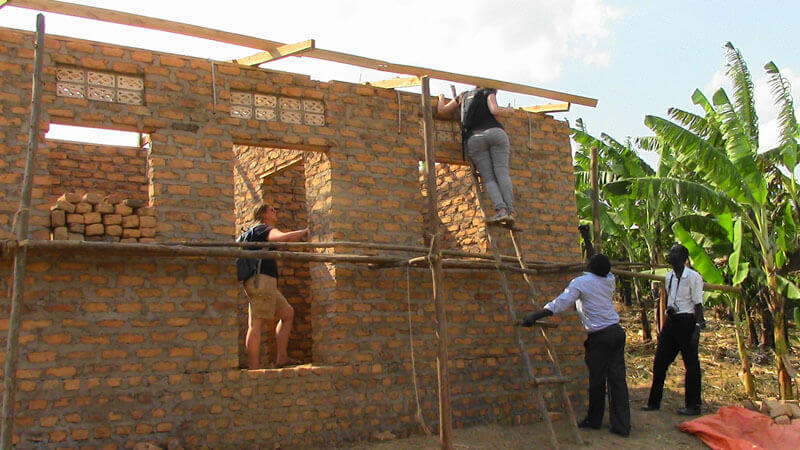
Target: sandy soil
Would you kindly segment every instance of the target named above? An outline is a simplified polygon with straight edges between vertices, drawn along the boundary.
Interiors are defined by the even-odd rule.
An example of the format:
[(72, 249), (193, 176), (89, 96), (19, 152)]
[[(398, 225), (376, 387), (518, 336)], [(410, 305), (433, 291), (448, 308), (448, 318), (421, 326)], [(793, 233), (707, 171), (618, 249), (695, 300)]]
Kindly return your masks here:
[[(621, 312), (623, 326), (627, 332), (626, 361), (631, 398), (632, 432), (626, 439), (607, 431), (607, 414), (605, 428), (598, 430), (580, 430), (583, 444), (577, 442), (566, 422), (562, 420), (555, 423), (560, 447), (566, 449), (708, 449), (698, 437), (681, 432), (676, 426), (683, 421), (691, 419), (677, 414), (676, 410), (683, 405), (683, 382), (684, 372), (682, 361), (678, 357), (669, 370), (661, 410), (650, 412), (641, 411), (640, 407), (645, 404), (652, 375), (651, 371), (655, 342), (642, 342), (635, 311)], [(709, 328), (704, 331), (701, 340), (700, 355), (703, 378), (704, 413), (709, 414), (726, 405), (740, 405), (745, 396), (738, 374), (741, 365), (736, 350), (733, 329), (729, 323), (709, 318)], [(549, 447), (546, 426), (541, 422), (536, 424), (508, 427), (497, 425), (488, 425), (454, 430), (454, 449), (524, 449)], [(762, 398), (775, 398), (777, 394), (777, 379), (770, 350), (753, 349), (750, 353), (758, 396)], [(358, 443), (343, 448), (392, 450), (409, 449), (440, 449), (438, 435), (426, 436), (421, 434), (407, 438), (368, 443)], [(575, 411), (578, 418), (582, 418), (584, 411)], [(797, 367), (797, 354), (791, 359)]]

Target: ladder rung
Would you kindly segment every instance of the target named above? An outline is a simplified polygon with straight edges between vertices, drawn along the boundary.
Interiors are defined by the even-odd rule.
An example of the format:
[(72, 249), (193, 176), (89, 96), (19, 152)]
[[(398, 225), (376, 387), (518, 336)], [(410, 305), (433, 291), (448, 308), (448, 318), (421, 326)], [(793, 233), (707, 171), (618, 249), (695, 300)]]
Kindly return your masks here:
[(537, 385), (552, 384), (567, 383), (573, 380), (569, 377), (563, 376), (551, 376), (547, 377), (538, 377), (533, 380), (533, 383)]

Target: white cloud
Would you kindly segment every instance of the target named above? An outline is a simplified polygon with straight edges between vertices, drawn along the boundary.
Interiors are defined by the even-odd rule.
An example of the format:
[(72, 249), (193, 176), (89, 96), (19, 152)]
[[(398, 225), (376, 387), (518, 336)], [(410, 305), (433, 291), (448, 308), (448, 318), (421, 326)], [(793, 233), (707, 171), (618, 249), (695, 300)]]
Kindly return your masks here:
[[(780, 138), (780, 132), (778, 124), (778, 117), (779, 111), (767, 81), (767, 75), (761, 75), (754, 81), (755, 89), (755, 98), (756, 110), (759, 117), (759, 146), (762, 151), (768, 150), (778, 145)], [(782, 76), (788, 80), (791, 86), (791, 94), (794, 100), (800, 99), (800, 75), (790, 68), (779, 68)], [(799, 104), (795, 103), (795, 113), (797, 114)]]
[(720, 88), (724, 88), (726, 92), (731, 92), (731, 84), (725, 73), (725, 69), (718, 69), (713, 75), (710, 81), (706, 84), (702, 90), (703, 93), (710, 99), (716, 91)]
[[(95, 0), (77, 0), (81, 3), (157, 17), (288, 43), (314, 38), (318, 47), (399, 63), (542, 86), (558, 78), (569, 60), (576, 60), (587, 66), (603, 66), (611, 63), (613, 50), (613, 25), (623, 14), (621, 9), (606, 4), (606, 0), (466, 0), (457, 3), (426, 0), (387, 1), (383, 0), (309, 0), (294, 2), (258, 2), (239, 0), (228, 0), (223, 8), (199, 6), (206, 3), (186, 0), (140, 0), (132, 3)], [(58, 34), (226, 61), (254, 52), (246, 49), (177, 36), (47, 14), (48, 32)], [(389, 74), (302, 58), (288, 58), (269, 64), (269, 68), (306, 73), (317, 79), (336, 79), (354, 82), (390, 78)], [(0, 26), (30, 29), (34, 23), (32, 11), (24, 14), (12, 4), (5, 7), (0, 18)]]
[[(750, 68), (754, 86), (754, 98), (756, 111), (759, 121), (759, 147), (762, 152), (775, 147), (779, 143), (780, 132), (778, 126), (778, 116), (779, 112), (767, 81), (767, 76), (761, 67)], [(720, 88), (724, 89), (730, 98), (733, 94), (732, 84), (725, 74), (724, 68), (715, 72), (711, 79), (704, 87), (702, 92), (709, 98)], [(788, 80), (791, 86), (792, 99), (800, 99), (800, 75), (792, 69), (779, 67), (782, 76)], [(795, 111), (798, 112), (798, 104), (795, 102)]]

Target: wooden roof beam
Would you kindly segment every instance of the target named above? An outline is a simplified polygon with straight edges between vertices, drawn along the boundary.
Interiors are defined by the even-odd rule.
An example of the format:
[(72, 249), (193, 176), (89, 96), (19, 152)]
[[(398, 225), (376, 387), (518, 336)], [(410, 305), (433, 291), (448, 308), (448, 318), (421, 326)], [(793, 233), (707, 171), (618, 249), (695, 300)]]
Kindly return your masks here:
[[(186, 35), (267, 51), (274, 51), (287, 44), (187, 24), (128, 13), (51, 0), (8, 0), (8, 5), (18, 7), (103, 21), (125, 25), (134, 26)], [(393, 63), (324, 49), (315, 48), (304, 52), (303, 56), (362, 67), (381, 71), (412, 75), (419, 77), (426, 76), (441, 80), (481, 86), (511, 92), (530, 95), (592, 107), (597, 105), (596, 99), (526, 85), (426, 68)]]
[(264, 51), (244, 58), (233, 60), (232, 62), (244, 65), (252, 66), (256, 66), (269, 61), (273, 61), (279, 59), (289, 56), (297, 56), (315, 48), (315, 42), (312, 38), (308, 40), (292, 44), (283, 45), (271, 50)]
[(390, 89), (394, 88), (413, 87), (421, 85), (421, 79), (416, 76), (411, 77), (398, 77), (386, 80), (374, 81), (367, 82), (363, 83), (371, 86)]
[(526, 112), (539, 113), (568, 112), (570, 109), (571, 104), (568, 102), (564, 102), (560, 103), (552, 103), (540, 105), (525, 107), (520, 108)]
[(511, 92), (530, 95), (592, 107), (597, 105), (596, 99), (566, 93), (557, 91), (486, 78), (466, 75), (433, 69), (392, 63), (384, 61), (317, 48), (308, 52), (304, 56), (382, 71), (414, 75), (419, 77), (426, 76), (437, 79), (491, 88)]

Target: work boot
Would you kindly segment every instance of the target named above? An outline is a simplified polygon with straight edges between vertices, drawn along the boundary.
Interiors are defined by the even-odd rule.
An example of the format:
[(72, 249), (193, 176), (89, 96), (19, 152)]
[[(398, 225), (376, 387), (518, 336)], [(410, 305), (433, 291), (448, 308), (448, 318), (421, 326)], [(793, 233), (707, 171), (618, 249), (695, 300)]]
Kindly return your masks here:
[(678, 409), (677, 412), (680, 415), (693, 416), (697, 416), (701, 414), (701, 410), (700, 406), (696, 406), (692, 407), (687, 407)]
[(500, 209), (495, 215), (488, 219), (486, 219), (486, 223), (489, 224), (495, 224), (503, 222), (508, 220), (510, 216), (509, 217), (508, 213), (506, 209)]

